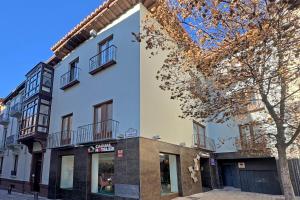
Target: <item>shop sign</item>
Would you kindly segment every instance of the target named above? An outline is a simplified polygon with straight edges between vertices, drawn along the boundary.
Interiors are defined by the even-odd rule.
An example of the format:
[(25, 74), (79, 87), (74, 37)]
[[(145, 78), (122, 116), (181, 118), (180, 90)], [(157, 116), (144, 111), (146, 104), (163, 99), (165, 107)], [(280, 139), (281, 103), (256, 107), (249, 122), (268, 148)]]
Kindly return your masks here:
[(114, 151), (114, 147), (110, 144), (97, 144), (99, 145), (94, 145), (89, 147), (88, 149), (88, 153), (95, 153), (106, 152), (110, 152)]
[(245, 163), (243, 162), (238, 162), (238, 168), (243, 169), (245, 169)]
[(199, 153), (200, 157), (202, 157), (209, 158), (210, 156), (210, 154), (205, 152), (201, 152)]
[(117, 156), (118, 158), (122, 158), (123, 156), (123, 150), (118, 150), (117, 152)]

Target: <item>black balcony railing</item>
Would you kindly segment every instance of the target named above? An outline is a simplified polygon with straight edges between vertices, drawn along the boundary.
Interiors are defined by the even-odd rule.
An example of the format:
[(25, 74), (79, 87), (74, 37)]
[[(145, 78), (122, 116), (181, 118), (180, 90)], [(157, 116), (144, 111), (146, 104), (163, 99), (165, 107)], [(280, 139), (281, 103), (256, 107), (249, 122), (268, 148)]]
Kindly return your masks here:
[(9, 113), (11, 117), (17, 117), (17, 118), (21, 117), (22, 113), (22, 105), (21, 103), (17, 103), (15, 104), (10, 108), (10, 112)]
[(108, 120), (100, 122), (79, 127), (78, 130), (75, 135), (74, 140), (76, 144), (92, 142), (99, 141), (114, 139), (116, 139), (116, 136), (118, 132), (119, 126), (119, 122), (114, 120)]
[(216, 147), (215, 143), (213, 139), (206, 136), (205, 135), (193, 134), (193, 141), (194, 145), (198, 147), (199, 148), (205, 149), (211, 151), (216, 151)]
[(9, 123), (9, 116), (8, 112), (2, 112), (0, 115), (0, 124), (5, 126), (6, 125)]
[(62, 131), (50, 134), (48, 137), (48, 148), (53, 148), (60, 147), (64, 146), (73, 145), (74, 143), (73, 139), (76, 132), (71, 130), (65, 130), (67, 131)]
[(109, 47), (102, 51), (98, 54), (94, 56), (90, 59), (89, 68), (89, 73), (93, 75), (94, 74), (101, 70), (102, 70), (116, 63), (116, 57), (117, 47), (113, 45)]
[(76, 68), (73, 68), (69, 71), (61, 76), (60, 81), (60, 86), (62, 90), (63, 88), (63, 90), (76, 84), (77, 83), (79, 83), (79, 74), (80, 68), (74, 67)]

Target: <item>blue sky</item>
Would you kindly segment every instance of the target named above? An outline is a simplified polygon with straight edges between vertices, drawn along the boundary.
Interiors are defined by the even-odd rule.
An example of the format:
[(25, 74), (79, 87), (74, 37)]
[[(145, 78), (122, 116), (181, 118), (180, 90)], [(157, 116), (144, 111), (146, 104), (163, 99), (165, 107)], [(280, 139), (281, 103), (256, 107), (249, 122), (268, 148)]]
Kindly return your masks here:
[(25, 0), (13, 0), (9, 1), (0, 1), (0, 48), (0, 97), (5, 97), (25, 79), (25, 74), (40, 61), (46, 61), (52, 54), (50, 47), (56, 43), (60, 39), (78, 23), (91, 12), (101, 4), (104, 0)]

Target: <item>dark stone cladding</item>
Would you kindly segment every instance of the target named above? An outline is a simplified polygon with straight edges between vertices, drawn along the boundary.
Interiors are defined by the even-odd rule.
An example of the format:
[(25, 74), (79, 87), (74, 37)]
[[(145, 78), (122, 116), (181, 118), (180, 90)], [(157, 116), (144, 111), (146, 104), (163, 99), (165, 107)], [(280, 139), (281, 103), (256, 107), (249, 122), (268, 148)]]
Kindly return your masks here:
[[(193, 160), (199, 152), (199, 150), (195, 149), (157, 141), (145, 138), (140, 138), (140, 165), (141, 199), (146, 200), (167, 200), (172, 199), (177, 196), (186, 196), (202, 192), (201, 176), (200, 173), (197, 173), (198, 182), (194, 183), (192, 179), (191, 180), (191, 175), (188, 169), (189, 166), (194, 166), (194, 162)], [(178, 177), (178, 181), (179, 193), (165, 196), (161, 196), (160, 181), (160, 170), (159, 153), (164, 153), (173, 154), (177, 156)]]
[[(88, 147), (92, 145), (99, 144), (111, 143), (115, 148), (115, 184), (123, 184), (134, 185), (139, 186), (139, 142), (138, 138), (132, 138), (132, 139), (113, 141), (100, 142), (74, 148), (56, 149), (52, 151), (51, 155), (51, 159), (49, 179), (49, 193), (48, 198), (52, 199), (57, 198), (77, 200), (133, 200), (130, 198), (125, 198), (114, 196), (103, 195), (97, 194), (93, 194), (89, 191), (91, 191), (91, 154), (88, 153)], [(73, 189), (65, 190), (67, 189), (60, 189), (59, 185), (60, 179), (61, 161), (61, 157), (65, 155), (74, 155), (74, 166)], [(118, 158), (116, 154), (118, 150), (123, 150), (123, 158)]]
[[(78, 200), (132, 200), (136, 199), (151, 200), (167, 200), (172, 199), (178, 196), (186, 196), (202, 192), (201, 175), (197, 171), (198, 182), (194, 183), (189, 172), (188, 167), (193, 166), (194, 162), (193, 160), (200, 151), (199, 149), (190, 148), (144, 138), (139, 137), (123, 140), (101, 142), (102, 143), (111, 143), (115, 148), (115, 178), (114, 183), (122, 188), (127, 187), (138, 193), (136, 198), (125, 197), (117, 194), (126, 194), (126, 191), (116, 191), (116, 196), (110, 196), (91, 193), (91, 154), (88, 153), (88, 147), (100, 143), (95, 143), (83, 146), (52, 150), (50, 166), (48, 198), (52, 199), (56, 198)], [(160, 170), (159, 153), (173, 154), (177, 156), (178, 176), (178, 182), (179, 192), (175, 194), (161, 196)], [(74, 166), (73, 189), (68, 190), (60, 189), (60, 183), (61, 157), (65, 155), (75, 155)], [(118, 150), (123, 150), (123, 157), (117, 157)], [(134, 190), (135, 187), (138, 191)]]
[[(6, 190), (11, 186), (13, 186), (13, 187), (12, 191), (22, 193), (31, 194), (32, 192), (31, 187), (31, 183), (26, 181), (15, 180), (11, 179), (0, 178), (0, 188)], [(40, 184), (40, 190), (39, 195), (43, 197), (47, 197), (48, 195), (48, 185), (46, 185)]]

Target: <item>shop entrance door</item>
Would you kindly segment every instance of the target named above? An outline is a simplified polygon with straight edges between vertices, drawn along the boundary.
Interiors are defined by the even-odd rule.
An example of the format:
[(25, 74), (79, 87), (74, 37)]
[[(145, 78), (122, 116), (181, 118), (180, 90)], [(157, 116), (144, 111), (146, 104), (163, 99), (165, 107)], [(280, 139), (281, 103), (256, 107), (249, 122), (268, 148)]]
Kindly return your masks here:
[(202, 188), (204, 192), (208, 191), (212, 189), (211, 179), (210, 166), (209, 162), (209, 158), (200, 158), (200, 164), (201, 174)]
[(32, 169), (31, 178), (32, 182), (31, 183), (32, 187), (32, 191), (39, 192), (40, 190), (41, 170), (42, 172), (42, 153), (33, 153), (32, 156)]

